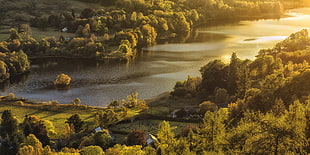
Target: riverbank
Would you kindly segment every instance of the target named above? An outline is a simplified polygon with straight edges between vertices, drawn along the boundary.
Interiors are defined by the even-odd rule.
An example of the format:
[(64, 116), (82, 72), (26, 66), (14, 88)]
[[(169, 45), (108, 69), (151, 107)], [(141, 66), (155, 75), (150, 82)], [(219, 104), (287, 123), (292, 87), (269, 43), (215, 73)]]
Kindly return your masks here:
[[(113, 134), (113, 135), (118, 137), (115, 143), (124, 143), (124, 139), (132, 130), (137, 129), (151, 132), (156, 134), (157, 130), (158, 124), (165, 120), (170, 122), (172, 126), (177, 126), (176, 133), (181, 133), (183, 127), (195, 125), (200, 122), (200, 118), (174, 118), (172, 112), (179, 109), (197, 109), (199, 103), (197, 99), (171, 99), (168, 91), (153, 98), (146, 101), (148, 103), (149, 109), (145, 111), (141, 111), (136, 109), (129, 109), (125, 118), (124, 118), (117, 123), (112, 125), (108, 128)], [(9, 94), (5, 96), (0, 96), (0, 114), (5, 110), (10, 110), (19, 123), (23, 123), (24, 117), (34, 115), (41, 119), (52, 122), (55, 128), (56, 135), (56, 139), (64, 133), (66, 129), (65, 123), (69, 117), (77, 113), (85, 123), (88, 129), (92, 129), (96, 128), (95, 121), (95, 117), (96, 113), (103, 110), (104, 111), (108, 109), (107, 107), (99, 107), (83, 105), (63, 104), (55, 100), (46, 102), (37, 102), (21, 97), (17, 97), (13, 94)]]

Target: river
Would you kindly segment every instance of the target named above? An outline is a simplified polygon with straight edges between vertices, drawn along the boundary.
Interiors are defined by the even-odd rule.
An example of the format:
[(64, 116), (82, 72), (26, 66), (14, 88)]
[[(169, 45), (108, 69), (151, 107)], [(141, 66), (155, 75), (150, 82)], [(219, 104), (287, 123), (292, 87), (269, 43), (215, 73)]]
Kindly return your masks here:
[[(236, 52), (239, 57), (243, 59), (254, 59), (258, 51), (265, 48), (271, 48), (278, 42), (293, 33), (310, 26), (310, 8), (302, 8), (289, 11), (287, 17), (276, 20), (267, 20), (245, 21), (229, 24), (213, 26), (205, 26), (197, 29), (189, 38), (177, 41), (167, 41), (151, 47), (142, 49), (135, 60), (129, 63), (101, 63), (88, 60), (45, 60), (32, 62), (30, 74), (2, 85), (1, 95), (5, 95), (12, 92), (17, 96), (38, 101), (42, 101), (57, 100), (61, 103), (68, 103), (75, 98), (81, 98), (81, 104), (96, 106), (105, 106), (111, 101), (125, 98), (129, 94), (135, 92), (139, 93), (140, 98), (145, 99), (151, 98), (164, 92), (172, 90), (176, 81), (185, 80), (188, 75), (195, 76), (200, 75), (199, 69), (213, 59), (221, 59), (228, 62), (232, 52)], [(53, 82), (56, 76), (61, 73), (68, 74), (72, 79), (72, 84), (70, 90), (58, 90), (53, 88)]]

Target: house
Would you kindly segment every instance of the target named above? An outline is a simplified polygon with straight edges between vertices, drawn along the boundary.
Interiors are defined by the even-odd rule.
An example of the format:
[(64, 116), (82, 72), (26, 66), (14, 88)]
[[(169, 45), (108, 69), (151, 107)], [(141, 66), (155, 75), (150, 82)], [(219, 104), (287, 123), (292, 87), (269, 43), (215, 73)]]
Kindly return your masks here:
[(68, 30), (68, 28), (66, 27), (61, 30), (63, 32), (67, 32)]
[(146, 135), (146, 139), (147, 145), (149, 145), (153, 143), (154, 142), (158, 143), (158, 141), (156, 137), (151, 134), (149, 133), (151, 132), (147, 132)]
[(103, 130), (103, 128), (99, 126), (100, 127), (95, 128), (94, 131), (95, 133), (99, 131)]
[(107, 129), (105, 129), (102, 127), (99, 126), (97, 127), (92, 131), (95, 133), (96, 133), (100, 131), (104, 131), (108, 132), (108, 133), (111, 137), (112, 142), (113, 141), (117, 138), (114, 136), (113, 136), (111, 131)]

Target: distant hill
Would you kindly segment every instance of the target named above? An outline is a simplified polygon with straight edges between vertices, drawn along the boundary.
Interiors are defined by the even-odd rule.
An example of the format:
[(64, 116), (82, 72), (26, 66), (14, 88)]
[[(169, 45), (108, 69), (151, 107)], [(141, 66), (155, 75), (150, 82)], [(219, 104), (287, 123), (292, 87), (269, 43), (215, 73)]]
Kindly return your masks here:
[(22, 0), (11, 0), (13, 1), (5, 0), (0, 0), (1, 5), (0, 6), (0, 26), (15, 26), (22, 23), (30, 23), (31, 20), (37, 17), (38, 18), (47, 18), (49, 15), (54, 14), (58, 15), (62, 13), (71, 13), (72, 9), (76, 14), (80, 14), (81, 11), (86, 8), (92, 8), (96, 9), (101, 7), (100, 5), (93, 3), (84, 2), (72, 0), (26, 0), (28, 1)]

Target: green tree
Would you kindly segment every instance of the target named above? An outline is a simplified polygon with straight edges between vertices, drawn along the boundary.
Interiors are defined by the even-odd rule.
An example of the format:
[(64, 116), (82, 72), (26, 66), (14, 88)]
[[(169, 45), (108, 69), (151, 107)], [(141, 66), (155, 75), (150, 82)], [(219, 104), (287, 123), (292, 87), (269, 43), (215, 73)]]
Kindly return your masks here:
[(18, 154), (21, 155), (36, 155), (40, 153), (36, 152), (36, 151), (33, 146), (27, 145), (25, 146), (23, 146), (23, 147), (19, 149)]
[(294, 154), (298, 153), (305, 154), (306, 139), (305, 135), (306, 123), (305, 110), (303, 105), (297, 101), (292, 105), (290, 107), (288, 112), (284, 115), (277, 117), (271, 113), (266, 114), (258, 121), (259, 125), (258, 127), (258, 131), (251, 136), (249, 136), (245, 144), (245, 152), (252, 154), (282, 154), (289, 153)]
[(235, 52), (233, 52), (231, 58), (230, 57), (230, 62), (228, 76), (228, 85), (227, 87), (229, 94), (234, 95), (237, 93), (238, 84), (240, 76), (239, 69), (241, 67), (239, 67), (241, 63), (241, 61), (237, 56)]
[(42, 155), (49, 155), (53, 153), (49, 145), (47, 145), (43, 148)]
[(228, 94), (226, 89), (220, 88), (219, 88), (215, 90), (215, 103), (219, 104), (223, 104), (228, 102), (229, 100), (229, 94)]
[(238, 58), (236, 53), (234, 52), (231, 57), (230, 60), (228, 75), (227, 80), (227, 90), (230, 95), (234, 95), (236, 97), (232, 100), (234, 101), (238, 98), (243, 98), (247, 89), (250, 87), (249, 66), (250, 62), (249, 60), (245, 60), (243, 61)]
[(147, 147), (144, 147), (145, 154), (150, 155), (156, 155), (156, 151), (152, 146), (148, 145)]
[(197, 131), (200, 136), (200, 141), (199, 141), (201, 145), (199, 145), (198, 152), (205, 151), (210, 152), (208, 151), (215, 152), (221, 152), (226, 148), (224, 147), (228, 144), (226, 138), (226, 125), (225, 123), (228, 118), (228, 114), (226, 109), (221, 108), (217, 111), (213, 112), (209, 111), (207, 111), (203, 119), (203, 125), (199, 128), (197, 128)]
[(22, 73), (28, 71), (30, 68), (30, 64), (27, 54), (23, 52), (25, 51), (21, 50), (20, 51), (16, 53), (17, 58), (18, 60), (17, 59), (19, 66), (21, 74)]
[(113, 107), (114, 108), (118, 107), (120, 105), (119, 102), (120, 101), (115, 100), (111, 102), (110, 102), (108, 106), (107, 107), (109, 108)]
[(64, 74), (59, 74), (56, 79), (55, 78), (54, 85), (58, 88), (64, 88), (70, 85), (71, 79), (68, 75)]
[(137, 145), (135, 146), (129, 146), (117, 144), (113, 146), (113, 147), (106, 150), (106, 154), (109, 155), (116, 155), (120, 154), (125, 155), (141, 155), (146, 153), (142, 150), (142, 146)]
[(305, 148), (307, 145), (306, 133), (307, 123), (307, 116), (306, 118), (307, 110), (307, 104), (300, 103), (299, 101), (295, 101), (295, 103), (291, 105), (288, 110), (281, 115), (276, 115), (273, 113), (246, 112), (244, 116), (236, 127), (231, 129), (228, 133), (228, 138), (230, 145), (230, 149), (234, 152), (238, 152), (242, 154), (305, 154)]
[(276, 52), (280, 52), (284, 51), (289, 52), (294, 52), (294, 51), (306, 49), (309, 44), (310, 38), (307, 29), (302, 29), (302, 30), (292, 34), (286, 39), (276, 44), (275, 48), (274, 46), (274, 51)]
[(217, 110), (218, 108), (216, 104), (210, 101), (205, 101), (200, 104), (199, 105), (199, 113), (203, 115), (208, 111), (209, 111), (213, 112)]
[(56, 138), (57, 134), (56, 129), (55, 131), (55, 127), (52, 122), (48, 120), (44, 120), (43, 123), (47, 132), (48, 138), (49, 136), (52, 140), (52, 138)]
[(308, 82), (308, 80), (310, 77), (310, 70), (305, 70), (300, 74), (292, 78), (292, 80), (281, 87), (274, 92), (275, 95), (274, 96), (282, 99), (286, 106), (289, 106), (286, 104), (292, 103), (294, 100), (303, 98), (308, 96), (309, 94), (310, 86), (310, 82)]
[(175, 139), (175, 134), (172, 130), (176, 129), (174, 128), (176, 127), (171, 127), (169, 123), (170, 122), (164, 121), (160, 123), (158, 127), (157, 137), (160, 143), (167, 144), (171, 144), (175, 141), (174, 137)]
[(202, 98), (205, 99), (210, 95), (214, 93), (214, 92), (217, 87), (222, 88), (227, 88), (227, 84), (226, 80), (227, 76), (227, 71), (226, 67), (228, 67), (220, 60), (216, 60), (209, 62), (207, 65), (203, 66), (200, 70), (202, 76), (202, 80), (199, 88), (201, 95)]
[(131, 55), (132, 53), (132, 48), (130, 46), (132, 45), (130, 45), (128, 40), (122, 40), (119, 46), (118, 51), (125, 55)]
[(134, 11), (133, 11), (130, 17), (130, 20), (131, 26), (135, 26), (137, 22), (137, 13)]
[(37, 139), (35, 135), (31, 134), (29, 134), (26, 138), (24, 145), (28, 145), (32, 146), (36, 148), (40, 148), (39, 149), (43, 148), (42, 145), (42, 143), (38, 140), (40, 139)]
[(86, 146), (88, 147), (84, 147), (80, 152), (81, 155), (104, 155), (104, 153), (101, 147), (97, 146)]
[(157, 144), (158, 150), (161, 154), (174, 154), (175, 152), (175, 145), (176, 143), (175, 134), (172, 130), (176, 129), (175, 128), (170, 126), (169, 122), (165, 121), (163, 121), (158, 125), (158, 129), (157, 136), (159, 143)]
[(112, 138), (109, 133), (108, 130), (102, 130), (97, 132), (96, 132), (93, 137), (95, 145), (99, 146), (106, 149), (107, 148), (110, 146)]
[(1, 118), (0, 135), (3, 138), (9, 137), (7, 138), (12, 139), (17, 133), (17, 122), (16, 118), (13, 117), (10, 110), (7, 110), (3, 111)]
[(144, 102), (144, 100), (140, 100), (139, 98), (139, 94), (137, 93), (132, 93), (125, 98), (127, 99), (122, 101), (122, 105), (127, 108), (132, 108), (137, 107), (140, 103)]
[(83, 37), (89, 37), (90, 35), (91, 29), (90, 28), (90, 24), (86, 24), (84, 28), (82, 29), (81, 34)]
[(28, 24), (21, 24), (18, 28), (18, 33), (24, 35), (31, 35), (32, 32), (31, 31), (30, 25)]
[(70, 127), (71, 127), (73, 128), (75, 133), (78, 133), (82, 131), (84, 126), (84, 121), (82, 121), (82, 120), (78, 114), (75, 114), (73, 115), (67, 119), (68, 120), (64, 123), (68, 123)]
[(12, 28), (10, 30), (10, 34), (9, 39), (11, 40), (20, 39), (20, 37), (16, 29)]
[(143, 39), (142, 44), (149, 46), (155, 43), (157, 37), (157, 33), (155, 29), (155, 28), (148, 24), (146, 24), (142, 26), (141, 31), (143, 35)]
[(120, 120), (119, 115), (112, 109), (108, 109), (106, 110), (102, 110), (97, 112), (95, 116), (95, 124), (98, 126), (104, 127), (108, 127), (108, 126), (117, 122)]
[(17, 125), (17, 119), (13, 117), (10, 110), (6, 110), (2, 113), (0, 131), (0, 135), (2, 138), (2, 144), (0, 147), (0, 152), (4, 154), (16, 154), (20, 146), (21, 141), (20, 136), (22, 135), (19, 135)]
[(286, 108), (284, 104), (282, 99), (276, 99), (274, 105), (272, 107), (271, 112), (276, 116), (280, 116), (285, 113)]
[(78, 98), (73, 99), (75, 100), (69, 101), (74, 105), (80, 105), (81, 104), (81, 100)]
[(50, 143), (50, 138), (48, 136), (48, 132), (43, 120), (34, 115), (30, 116), (26, 116), (22, 124), (24, 135), (27, 136), (31, 134), (35, 135), (36, 139), (37, 137), (43, 145), (44, 146), (49, 145)]
[(269, 111), (272, 105), (273, 104), (271, 104), (264, 102), (265, 98), (264, 100), (262, 92), (260, 89), (254, 88), (250, 88), (252, 89), (248, 89), (245, 94), (245, 102), (247, 109), (257, 111), (265, 112)]
[(242, 61), (239, 69), (240, 75), (240, 77), (238, 83), (238, 89), (237, 96), (235, 97), (239, 98), (243, 98), (246, 92), (250, 87), (251, 89), (251, 82), (252, 82), (250, 78), (250, 65), (251, 61), (249, 60), (246, 60)]
[(247, 111), (243, 113), (243, 117), (237, 122), (237, 125), (229, 130), (227, 133), (227, 139), (229, 143), (229, 149), (231, 152), (244, 153), (245, 145), (247, 141), (247, 139), (256, 133), (259, 132), (259, 125), (258, 120), (260, 120), (262, 116), (262, 114), (260, 113), (252, 113)]
[(183, 12), (176, 12), (174, 15), (174, 21), (176, 21), (176, 23), (174, 24), (176, 32), (179, 34), (181, 34), (186, 33), (190, 31), (190, 23), (188, 23), (185, 17)]
[(190, 150), (190, 141), (187, 140), (187, 138), (178, 138), (175, 144), (174, 145), (174, 149), (175, 147), (174, 151), (175, 153), (173, 154), (181, 154), (192, 155), (196, 155), (196, 153)]
[(35, 135), (31, 134), (29, 134), (26, 138), (25, 143), (23, 144), (24, 146), (19, 149), (19, 154), (22, 155), (38, 155), (42, 154), (43, 150), (43, 148), (42, 143), (38, 140), (40, 139), (37, 139)]

